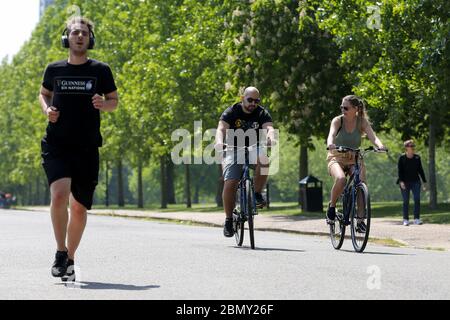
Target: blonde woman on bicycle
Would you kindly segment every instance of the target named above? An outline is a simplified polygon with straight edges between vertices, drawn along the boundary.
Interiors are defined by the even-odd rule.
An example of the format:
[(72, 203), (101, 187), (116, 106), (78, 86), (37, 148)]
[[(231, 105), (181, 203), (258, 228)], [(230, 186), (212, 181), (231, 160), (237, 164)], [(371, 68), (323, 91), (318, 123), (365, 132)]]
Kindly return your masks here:
[[(382, 150), (386, 150), (383, 144), (373, 130), (369, 121), (364, 103), (361, 98), (354, 95), (348, 95), (343, 98), (341, 106), (342, 115), (336, 117), (332, 120), (327, 141), (327, 145), (329, 149), (327, 158), (328, 166), (328, 171), (335, 181), (331, 191), (331, 197), (327, 212), (327, 223), (333, 224), (336, 216), (336, 203), (339, 197), (342, 193), (346, 184), (346, 173), (351, 173), (355, 162), (355, 155), (352, 153), (338, 153), (335, 146), (345, 146), (353, 149), (357, 149), (361, 146), (361, 142), (363, 135), (367, 135), (368, 139), (377, 147)], [(360, 175), (361, 181), (366, 182), (366, 175), (364, 163), (361, 160), (361, 170)]]

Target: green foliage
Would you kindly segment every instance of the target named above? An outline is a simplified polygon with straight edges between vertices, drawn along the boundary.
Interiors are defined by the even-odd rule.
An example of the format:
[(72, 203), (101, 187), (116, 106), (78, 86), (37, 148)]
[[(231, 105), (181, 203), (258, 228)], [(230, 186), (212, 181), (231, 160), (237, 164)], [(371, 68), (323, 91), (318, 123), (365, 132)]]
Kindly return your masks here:
[[(450, 106), (448, 96), (448, 79), (450, 72), (448, 59), (444, 58), (450, 53), (448, 37), (450, 30), (448, 22), (450, 18), (450, 3), (445, 0), (424, 1), (420, 0), (405, 0), (399, 1), (385, 0), (380, 2), (357, 0), (345, 0), (342, 5), (335, 1), (323, 1), (324, 9), (316, 14), (322, 22), (322, 27), (331, 31), (343, 51), (341, 63), (347, 66), (350, 71), (347, 76), (353, 79), (354, 90), (366, 99), (370, 106), (374, 108), (372, 113), (376, 128), (387, 130), (394, 128), (401, 132), (403, 139), (412, 137), (429, 139), (430, 114), (434, 115), (432, 124), (436, 130), (436, 136), (439, 141), (448, 140), (448, 124), (450, 120)], [(380, 28), (370, 28), (366, 25), (372, 13), (366, 9), (372, 5), (376, 5), (380, 12)]]
[[(448, 89), (450, 70), (449, 65), (450, 2), (443, 0), (385, 0), (378, 2), (366, 0), (308, 0), (300, 1), (278, 0), (133, 0), (122, 2), (115, 0), (57, 0), (47, 10), (28, 41), (11, 61), (4, 60), (0, 65), (0, 188), (14, 192), (23, 200), (45, 193), (45, 180), (40, 159), (40, 141), (45, 132), (46, 122), (37, 99), (45, 66), (53, 61), (67, 58), (67, 51), (60, 46), (60, 37), (65, 21), (79, 9), (81, 13), (95, 22), (97, 45), (89, 57), (106, 62), (111, 66), (119, 89), (120, 103), (118, 111), (102, 114), (102, 131), (105, 146), (101, 149), (102, 169), (108, 161), (110, 168), (120, 159), (125, 165), (129, 192), (128, 203), (137, 198), (137, 168), (143, 168), (144, 193), (146, 205), (157, 202), (161, 194), (159, 159), (169, 154), (174, 144), (171, 140), (173, 130), (183, 128), (193, 133), (194, 121), (202, 120), (204, 129), (216, 127), (221, 112), (237, 99), (242, 87), (254, 85), (261, 89), (264, 105), (269, 107), (277, 128), (281, 128), (280, 172), (270, 178), (273, 201), (296, 201), (298, 184), (298, 143), (311, 149), (309, 160), (310, 173), (324, 180), (324, 197), (328, 197), (332, 182), (327, 173), (323, 140), (327, 134), (331, 119), (337, 114), (341, 97), (353, 91), (368, 101), (370, 117), (377, 132), (383, 131), (382, 140), (393, 151), (387, 158), (374, 156), (366, 159), (371, 190), (376, 200), (398, 200), (400, 195), (395, 184), (397, 156), (402, 152), (400, 140), (411, 137), (416, 138), (424, 164), (428, 162), (428, 140), (431, 126), (435, 129), (438, 145), (436, 160), (438, 194), (441, 200), (448, 201), (450, 175), (448, 161), (450, 111)], [(191, 166), (192, 186), (200, 201), (210, 202), (215, 197), (218, 175), (216, 166)], [(176, 199), (181, 202), (184, 197), (184, 167), (175, 168)], [(375, 5), (380, 9), (380, 28), (370, 28), (368, 22), (373, 14), (368, 8)], [(105, 185), (103, 169), (96, 197), (98, 204), (104, 201)], [(113, 191), (114, 174), (109, 186)]]
[(249, 85), (254, 85), (261, 89), (264, 100), (270, 107), (276, 119), (292, 134), (297, 137), (302, 145), (308, 145), (312, 136), (326, 137), (330, 120), (337, 111), (342, 97), (348, 93), (350, 87), (340, 75), (344, 73), (338, 64), (340, 50), (328, 31), (320, 29), (315, 15), (316, 5), (308, 6), (303, 2), (291, 1), (260, 0), (250, 1), (246, 6), (244, 1), (227, 1), (229, 11), (233, 10), (227, 21), (228, 68), (231, 80), (230, 93), (235, 95), (237, 90)]

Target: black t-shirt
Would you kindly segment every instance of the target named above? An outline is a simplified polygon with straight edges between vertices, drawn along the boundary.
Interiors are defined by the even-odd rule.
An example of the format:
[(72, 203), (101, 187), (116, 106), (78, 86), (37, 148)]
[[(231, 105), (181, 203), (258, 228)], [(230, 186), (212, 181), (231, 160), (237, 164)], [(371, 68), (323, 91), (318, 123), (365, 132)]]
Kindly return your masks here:
[(75, 65), (69, 64), (67, 60), (59, 61), (51, 64), (46, 68), (42, 85), (48, 90), (53, 92), (53, 98), (52, 105), (60, 111), (60, 115), (57, 122), (48, 124), (44, 141), (50, 145), (61, 146), (76, 146), (85, 147), (89, 146), (98, 147), (102, 146), (102, 137), (100, 131), (100, 111), (94, 108), (92, 101), (92, 97), (96, 94), (102, 95), (111, 93), (117, 90), (111, 70), (108, 65), (98, 61), (89, 59), (85, 64), (79, 65)]
[[(265, 123), (273, 122), (272, 118), (269, 112), (263, 107), (259, 105), (251, 114), (245, 113), (242, 109), (242, 103), (237, 103), (232, 106), (226, 109), (221, 116), (220, 119), (230, 125), (230, 129), (233, 130), (241, 129), (245, 132), (249, 130), (255, 130), (258, 144), (259, 142), (259, 128), (260, 130)], [(240, 146), (238, 142), (234, 138), (234, 145)], [(248, 139), (246, 139), (246, 145), (248, 145)]]

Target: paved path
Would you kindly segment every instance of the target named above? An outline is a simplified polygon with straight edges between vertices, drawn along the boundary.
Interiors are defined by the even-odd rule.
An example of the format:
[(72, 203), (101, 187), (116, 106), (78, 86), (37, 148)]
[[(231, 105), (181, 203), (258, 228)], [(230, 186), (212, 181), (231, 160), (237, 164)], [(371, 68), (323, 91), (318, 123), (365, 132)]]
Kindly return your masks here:
[[(426, 224), (420, 226), (412, 225), (408, 227), (403, 227), (401, 219), (375, 218), (372, 222), (370, 234), (371, 238), (384, 239), (392, 239), (405, 246), (414, 248), (450, 250), (450, 225)], [(297, 233), (328, 236), (328, 228), (323, 219), (313, 219), (295, 216), (271, 215), (261, 214), (255, 218), (255, 226), (257, 230), (274, 231), (288, 231)], [(91, 210), (92, 214), (136, 217), (144, 217), (158, 219), (167, 219), (181, 221), (190, 221), (208, 224), (214, 226), (222, 226), (224, 222), (224, 216), (223, 212), (209, 213), (181, 212), (171, 213), (131, 210)], [(43, 210), (48, 210), (48, 207), (30, 207), (29, 209), (42, 211)]]
[(346, 241), (342, 251), (335, 251), (326, 237), (260, 231), (256, 232), (257, 250), (250, 250), (246, 240), (243, 248), (235, 247), (234, 239), (225, 239), (220, 228), (201, 227), (132, 219), (96, 216), (89, 216), (88, 225), (76, 261), (79, 268), (79, 281), (73, 286), (66, 286), (50, 276), (50, 268), (53, 258), (54, 242), (50, 219), (47, 212), (0, 211), (0, 299), (276, 299), (334, 299), (338, 297), (350, 299), (450, 299), (450, 273), (450, 253), (406, 248), (391, 248), (370, 244), (363, 255), (352, 251), (351, 243)]
[[(431, 249), (450, 250), (450, 225), (426, 224), (420, 226), (412, 225), (408, 227), (403, 227), (401, 219), (377, 218), (373, 218), (370, 234), (371, 238), (394, 240), (398, 243), (411, 248)], [(283, 232), (281, 231), (293, 232), (304, 234), (328, 236), (328, 228), (323, 219), (314, 219), (297, 216), (271, 215), (261, 214), (255, 218), (255, 226), (257, 230)], [(176, 221), (187, 221), (207, 224), (213, 226), (222, 226), (224, 222), (224, 214), (221, 212), (205, 213), (187, 212), (163, 212), (131, 210), (122, 209), (118, 210), (106, 209), (108, 210), (92, 210), (90, 213), (98, 215), (105, 215), (146, 218), (175, 220)], [(29, 207), (28, 210), (48, 211), (49, 207)]]

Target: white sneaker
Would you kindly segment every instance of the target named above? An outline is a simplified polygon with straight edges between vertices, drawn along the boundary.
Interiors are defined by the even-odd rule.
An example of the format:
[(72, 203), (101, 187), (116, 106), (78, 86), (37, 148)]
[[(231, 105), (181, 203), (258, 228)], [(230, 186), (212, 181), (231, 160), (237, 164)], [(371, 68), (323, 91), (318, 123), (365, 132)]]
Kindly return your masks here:
[(403, 226), (409, 226), (409, 220), (403, 220)]
[(415, 219), (414, 224), (417, 225), (421, 225), (424, 223), (419, 219)]

